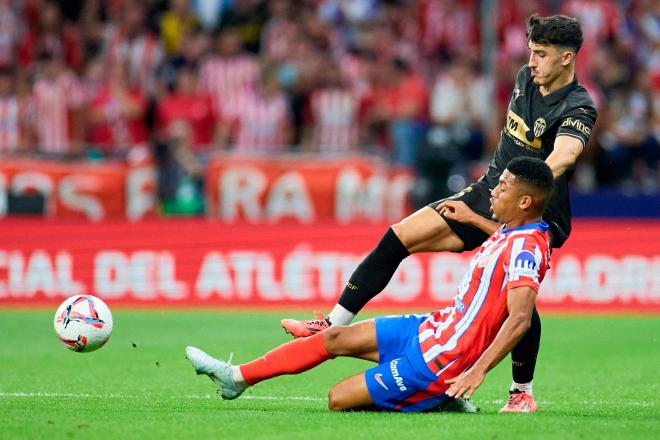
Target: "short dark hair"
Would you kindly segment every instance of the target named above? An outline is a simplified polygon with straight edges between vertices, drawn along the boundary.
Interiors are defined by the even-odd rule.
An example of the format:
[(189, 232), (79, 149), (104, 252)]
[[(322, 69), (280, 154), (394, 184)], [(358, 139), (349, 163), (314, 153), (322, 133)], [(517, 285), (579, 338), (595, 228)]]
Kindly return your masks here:
[(527, 29), (527, 41), (542, 45), (551, 45), (571, 48), (576, 54), (580, 49), (583, 42), (583, 35), (579, 19), (562, 15), (554, 15), (546, 17), (541, 17), (537, 14), (533, 14), (528, 18)]
[(507, 170), (515, 176), (515, 183), (519, 182), (536, 193), (540, 212), (544, 211), (551, 197), (554, 186), (554, 177), (551, 168), (541, 159), (530, 157), (518, 157), (511, 160), (507, 166)]

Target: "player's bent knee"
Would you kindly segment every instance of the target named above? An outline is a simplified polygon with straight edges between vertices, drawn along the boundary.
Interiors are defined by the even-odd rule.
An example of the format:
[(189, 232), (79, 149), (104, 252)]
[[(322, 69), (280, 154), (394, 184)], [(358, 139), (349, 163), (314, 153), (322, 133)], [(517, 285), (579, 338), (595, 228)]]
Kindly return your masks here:
[(409, 223), (402, 221), (401, 222), (391, 225), (391, 228), (395, 234), (403, 244), (407, 247), (409, 243), (406, 243), (410, 240), (412, 231), (408, 230), (410, 229)]
[(329, 354), (336, 355), (340, 355), (345, 354), (342, 346), (342, 342), (343, 336), (346, 331), (348, 327), (340, 326), (333, 326), (324, 331), (323, 341), (326, 348)]
[(373, 401), (367, 387), (364, 372), (347, 378), (336, 384), (331, 388), (328, 394), (328, 408), (332, 411), (344, 411), (365, 409), (369, 409), (373, 408)]
[(352, 408), (350, 400), (347, 394), (343, 391), (340, 383), (331, 388), (328, 394), (328, 409), (331, 411), (344, 411), (348, 410)]
[(340, 404), (340, 400), (337, 395), (338, 394), (335, 390), (334, 386), (328, 393), (328, 409), (331, 411), (342, 411), (343, 408)]

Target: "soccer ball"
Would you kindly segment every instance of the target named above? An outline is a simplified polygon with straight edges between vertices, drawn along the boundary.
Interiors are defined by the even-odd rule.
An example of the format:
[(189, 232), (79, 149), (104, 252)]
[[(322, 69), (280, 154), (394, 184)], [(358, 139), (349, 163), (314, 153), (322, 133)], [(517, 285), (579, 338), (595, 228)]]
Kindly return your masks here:
[(58, 308), (54, 318), (54, 327), (59, 340), (68, 348), (77, 352), (90, 352), (96, 350), (104, 345), (110, 337), (113, 325), (112, 315), (107, 305), (100, 299), (91, 295), (78, 295), (67, 298)]

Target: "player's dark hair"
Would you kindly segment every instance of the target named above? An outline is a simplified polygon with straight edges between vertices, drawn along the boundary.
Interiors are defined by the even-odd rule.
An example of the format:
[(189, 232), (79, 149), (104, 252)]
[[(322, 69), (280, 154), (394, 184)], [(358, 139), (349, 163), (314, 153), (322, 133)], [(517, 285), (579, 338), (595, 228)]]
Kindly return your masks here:
[(527, 29), (527, 41), (542, 45), (551, 45), (565, 47), (571, 49), (576, 53), (580, 50), (583, 42), (583, 35), (580, 23), (577, 18), (560, 15), (554, 15), (546, 17), (542, 17), (537, 14), (534, 14), (528, 18)]
[(518, 157), (511, 160), (507, 166), (507, 170), (515, 176), (516, 183), (520, 182), (534, 191), (537, 196), (537, 200), (542, 212), (544, 211), (551, 197), (554, 186), (554, 177), (551, 169), (544, 161), (537, 158), (527, 157)]

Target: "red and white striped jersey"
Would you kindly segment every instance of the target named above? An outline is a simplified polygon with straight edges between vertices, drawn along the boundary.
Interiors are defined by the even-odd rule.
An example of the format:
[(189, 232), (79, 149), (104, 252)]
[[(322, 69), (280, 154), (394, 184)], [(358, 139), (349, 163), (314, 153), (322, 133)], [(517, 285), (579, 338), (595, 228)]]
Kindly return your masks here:
[(313, 128), (313, 143), (316, 151), (327, 153), (335, 153), (356, 150), (359, 145), (359, 121), (360, 103), (356, 96), (350, 90), (338, 88), (324, 88), (316, 91), (311, 95), (309, 103), (309, 115)]
[(238, 96), (234, 120), (235, 125), (234, 150), (238, 152), (255, 153), (266, 153), (285, 152), (288, 146), (286, 136), (291, 123), (288, 102), (284, 94), (278, 94), (271, 97), (265, 97), (255, 92), (247, 92)]
[(507, 298), (507, 291), (516, 287), (527, 286), (537, 291), (549, 265), (549, 242), (548, 225), (542, 222), (509, 229), (501, 228), (484, 243), (470, 262), (469, 270), (459, 286), (453, 305), (430, 314), (419, 328), (419, 344), (426, 365), (438, 376), (447, 369), (449, 378), (459, 374), (472, 365), (491, 344), (508, 315)]
[(108, 63), (122, 62), (127, 63), (129, 84), (134, 88), (138, 88), (148, 95), (156, 91), (156, 73), (164, 58), (164, 51), (157, 37), (151, 33), (145, 32), (132, 39), (127, 38), (118, 26), (110, 26), (106, 32), (104, 54)]
[(251, 55), (246, 54), (233, 57), (214, 57), (207, 60), (201, 67), (198, 88), (201, 93), (210, 96), (213, 100), (216, 113), (226, 120), (230, 120), (234, 118), (243, 95), (254, 88), (258, 77), (259, 67), (256, 58)]
[(67, 72), (59, 75), (53, 80), (41, 78), (36, 81), (33, 88), (33, 98), (34, 102), (37, 143), (39, 151), (53, 153), (65, 153), (70, 151), (72, 137), (71, 116), (70, 111), (82, 105), (83, 93), (77, 79), (72, 73)]
[(30, 116), (29, 105), (29, 100), (19, 98), (14, 95), (0, 97), (0, 153), (12, 153), (17, 151), (25, 135), (26, 122)]
[(23, 27), (20, 19), (15, 12), (10, 2), (5, 0), (0, 3), (0, 29), (3, 29), (0, 33), (0, 66), (8, 66), (16, 62), (17, 51), (17, 47), (23, 32)]

